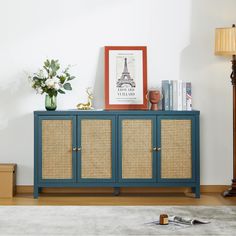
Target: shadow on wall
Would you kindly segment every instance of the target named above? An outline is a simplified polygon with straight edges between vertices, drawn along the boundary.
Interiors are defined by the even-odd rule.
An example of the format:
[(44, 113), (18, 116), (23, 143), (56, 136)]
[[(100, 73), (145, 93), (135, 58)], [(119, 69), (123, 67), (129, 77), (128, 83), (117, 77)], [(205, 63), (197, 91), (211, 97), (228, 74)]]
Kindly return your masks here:
[[(32, 170), (33, 156), (33, 113), (25, 114), (25, 110), (27, 110), (27, 99), (30, 95), (30, 87), (27, 80), (25, 74), (22, 78), (8, 84), (3, 88), (2, 86), (0, 89), (1, 98), (0, 103), (1, 110), (0, 111), (0, 149), (1, 151), (0, 162), (12, 162), (17, 163), (18, 167), (18, 174), (16, 174), (22, 178), (26, 176), (33, 176)], [(26, 160), (28, 156), (32, 156), (32, 161)], [(16, 78), (19, 76), (15, 76)], [(20, 164), (24, 163), (24, 165)], [(27, 166), (25, 164), (26, 162)]]
[(105, 104), (104, 106), (104, 49), (102, 46), (99, 51), (98, 62), (97, 66), (96, 75), (93, 91), (94, 91), (94, 107), (98, 109), (104, 108)]
[[(221, 57), (214, 56), (214, 46), (215, 28), (222, 27), (231, 26), (232, 20), (236, 20), (233, 5), (236, 5), (235, 1), (231, 0), (222, 1), (220, 0), (197, 0), (199, 1), (192, 0), (192, 14), (190, 20), (190, 32), (189, 45), (182, 51), (180, 61), (180, 74), (179, 78), (183, 80), (192, 82), (193, 108), (201, 110), (201, 159), (203, 160), (201, 165), (202, 175), (208, 182), (217, 183), (224, 183), (231, 178), (231, 161), (232, 151), (231, 147), (232, 137), (231, 132), (232, 128), (231, 123), (232, 101), (231, 86), (229, 77), (230, 71), (230, 58), (226, 59)], [(216, 173), (222, 173), (221, 177)], [(222, 165), (226, 167), (222, 170)], [(212, 168), (208, 167), (212, 164)], [(227, 156), (227, 158), (221, 158)]]
[[(225, 81), (222, 77), (227, 79), (229, 77), (230, 69), (230, 64), (228, 64), (229, 71), (220, 70), (224, 68), (219, 68), (223, 62), (227, 62), (224, 58), (214, 56), (214, 45), (215, 27), (231, 26), (232, 22), (232, 18), (236, 19), (234, 16), (235, 14), (232, 6), (235, 1), (231, 0), (222, 1), (220, 0), (197, 0), (199, 1), (192, 0), (192, 13), (190, 21), (190, 41), (188, 46), (181, 52), (180, 69), (180, 78), (185, 81), (193, 81), (193, 90), (197, 87), (196, 91), (193, 91), (194, 95), (193, 103), (195, 109), (199, 109), (199, 103), (204, 103), (207, 105), (206, 110), (213, 108), (211, 103), (206, 104), (206, 97), (208, 97), (209, 92), (216, 97), (227, 95), (229, 90), (224, 91), (223, 87), (229, 88), (230, 82), (226, 85)], [(219, 106), (224, 104), (223, 100), (217, 102)], [(199, 96), (204, 92), (207, 96)], [(201, 86), (201, 92), (199, 89)]]

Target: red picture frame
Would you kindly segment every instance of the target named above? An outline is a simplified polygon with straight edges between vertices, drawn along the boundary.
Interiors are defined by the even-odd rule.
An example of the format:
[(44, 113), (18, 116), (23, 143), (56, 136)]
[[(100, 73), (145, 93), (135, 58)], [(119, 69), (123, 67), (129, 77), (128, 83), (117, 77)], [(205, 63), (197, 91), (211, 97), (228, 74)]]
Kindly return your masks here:
[[(145, 46), (105, 46), (104, 50), (105, 56), (105, 109), (110, 110), (147, 110), (148, 108), (148, 102), (146, 97), (147, 91), (147, 47)], [(136, 103), (132, 104), (132, 102), (131, 98), (130, 98), (130, 102), (126, 103), (121, 100), (117, 100), (119, 104), (115, 104), (114, 102), (109, 102), (111, 101), (110, 97), (113, 96), (113, 91), (110, 91), (110, 84), (111, 82), (109, 77), (111, 76), (111, 65), (115, 64), (111, 62), (110, 53), (113, 53), (124, 52), (124, 53), (132, 51), (133, 51), (142, 55), (142, 60), (141, 58), (142, 64), (140, 69), (142, 75), (138, 75), (140, 80), (142, 77), (142, 81), (139, 81), (139, 93), (138, 91), (139, 97), (138, 104)], [(125, 63), (127, 66), (127, 58), (125, 58)], [(134, 101), (135, 99), (136, 98), (132, 98)], [(116, 88), (116, 92), (117, 90), (119, 88)], [(137, 89), (137, 88), (134, 88), (134, 90)], [(113, 77), (113, 81), (115, 80)], [(134, 86), (135, 87), (135, 83)]]

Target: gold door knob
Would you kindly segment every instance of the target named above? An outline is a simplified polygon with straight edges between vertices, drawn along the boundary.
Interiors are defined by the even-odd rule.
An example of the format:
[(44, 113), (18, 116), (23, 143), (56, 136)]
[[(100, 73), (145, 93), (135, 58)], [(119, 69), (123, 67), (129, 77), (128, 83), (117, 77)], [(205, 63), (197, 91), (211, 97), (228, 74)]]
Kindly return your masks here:
[(157, 147), (157, 151), (161, 151), (161, 150), (160, 146), (158, 149)]
[(152, 150), (155, 151), (158, 149), (155, 147), (154, 146)]

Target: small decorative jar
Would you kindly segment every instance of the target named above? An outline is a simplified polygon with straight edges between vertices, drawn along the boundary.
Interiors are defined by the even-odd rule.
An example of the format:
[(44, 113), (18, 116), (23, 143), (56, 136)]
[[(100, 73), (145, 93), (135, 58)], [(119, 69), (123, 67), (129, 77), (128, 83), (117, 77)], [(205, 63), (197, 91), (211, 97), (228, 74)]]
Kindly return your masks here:
[(160, 225), (168, 225), (169, 224), (168, 215), (166, 214), (161, 214), (160, 216), (160, 220), (159, 218)]

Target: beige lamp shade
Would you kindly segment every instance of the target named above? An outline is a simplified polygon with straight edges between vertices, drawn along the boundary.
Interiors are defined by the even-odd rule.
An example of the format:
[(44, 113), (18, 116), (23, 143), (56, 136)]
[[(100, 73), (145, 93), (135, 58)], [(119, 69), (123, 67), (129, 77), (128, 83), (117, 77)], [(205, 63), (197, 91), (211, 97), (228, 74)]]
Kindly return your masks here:
[(230, 27), (228, 28), (217, 28), (215, 31), (215, 54), (218, 55), (230, 56), (231, 55), (236, 55), (236, 27)]

